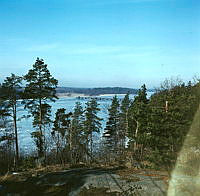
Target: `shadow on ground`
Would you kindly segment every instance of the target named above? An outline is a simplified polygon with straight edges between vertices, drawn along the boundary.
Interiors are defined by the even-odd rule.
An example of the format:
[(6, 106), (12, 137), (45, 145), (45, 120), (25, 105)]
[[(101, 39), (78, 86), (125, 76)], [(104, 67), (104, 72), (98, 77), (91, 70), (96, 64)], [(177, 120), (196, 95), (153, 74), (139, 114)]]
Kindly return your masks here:
[[(50, 196), (57, 195), (76, 195), (75, 192), (85, 185), (87, 183), (87, 179), (91, 177), (97, 178), (101, 175), (106, 175), (113, 174), (122, 168), (106, 169), (95, 168), (91, 169), (82, 168), (80, 169), (72, 169), (60, 172), (55, 172), (49, 173), (42, 175), (33, 177), (21, 178), (20, 173), (15, 175), (15, 176), (7, 179), (0, 183), (1, 184), (0, 191), (0, 195), (14, 195), (23, 196), (28, 195), (30, 196), (35, 195), (39, 196), (40, 195), (46, 195)], [(107, 188), (94, 188), (91, 194), (99, 195), (118, 195), (113, 193), (106, 193)], [(79, 192), (80, 195), (84, 195), (87, 191), (84, 187), (83, 191)], [(90, 195), (88, 190), (88, 195)], [(84, 194), (84, 189), (85, 189), (85, 193)], [(96, 194), (95, 193), (96, 190)]]

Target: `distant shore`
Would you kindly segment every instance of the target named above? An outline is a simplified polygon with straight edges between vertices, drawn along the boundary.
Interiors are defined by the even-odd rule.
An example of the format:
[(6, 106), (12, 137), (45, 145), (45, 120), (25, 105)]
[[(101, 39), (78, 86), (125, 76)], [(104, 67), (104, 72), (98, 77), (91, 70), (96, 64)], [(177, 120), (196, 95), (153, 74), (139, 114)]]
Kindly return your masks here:
[[(70, 98), (83, 97), (90, 97), (90, 95), (88, 95), (77, 93), (57, 93), (56, 95), (60, 98), (66, 98), (64, 97), (68, 98), (66, 97)], [(95, 95), (97, 96), (102, 97), (109, 96), (113, 96), (118, 95), (120, 94), (101, 94), (99, 95)], [(127, 94), (121, 94), (119, 95), (125, 96)]]
[(72, 98), (81, 97), (85, 97), (88, 95), (76, 93), (58, 93), (56, 95), (60, 98), (65, 97)]

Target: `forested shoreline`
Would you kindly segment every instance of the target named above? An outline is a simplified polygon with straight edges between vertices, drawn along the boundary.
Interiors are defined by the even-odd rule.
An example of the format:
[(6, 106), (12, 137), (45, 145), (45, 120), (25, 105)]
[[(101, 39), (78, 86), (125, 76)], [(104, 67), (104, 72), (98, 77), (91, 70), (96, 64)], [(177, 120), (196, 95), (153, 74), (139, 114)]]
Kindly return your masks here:
[[(147, 98), (147, 90), (145, 84), (138, 90), (134, 99), (130, 99), (129, 92), (121, 101), (115, 95), (108, 110), (108, 117), (101, 141), (95, 144), (94, 135), (102, 131), (102, 119), (97, 115), (100, 109), (97, 100), (92, 98), (88, 100), (85, 107), (77, 100), (73, 112), (68, 112), (63, 108), (58, 109), (55, 114), (55, 119), (51, 119), (51, 107), (49, 102), (56, 102), (57, 98), (56, 93), (58, 82), (51, 74), (43, 59), (38, 58), (31, 69), (23, 76), (17, 76), (13, 74), (5, 79), (0, 88), (0, 172), (23, 170), (40, 166), (69, 164), (73, 166), (78, 166), (82, 165), (89, 166), (94, 164), (109, 165), (126, 165), (127, 162), (133, 165), (136, 163), (145, 168), (152, 168), (170, 170), (174, 167), (177, 157), (191, 124), (200, 102), (200, 80), (190, 81), (186, 84), (179, 80), (165, 80), (162, 84), (150, 98)], [(18, 112), (19, 98), (23, 101), (19, 101), (30, 114), (22, 118), (33, 118), (32, 125), (34, 130), (30, 135), (34, 140), (37, 151), (26, 156), (20, 153), (18, 142), (18, 122), (23, 119), (18, 117)], [(91, 94), (99, 93), (99, 89)]]
[(128, 93), (133, 94), (135, 94), (139, 91), (136, 89), (128, 88), (116, 87), (112, 87), (96, 88), (80, 88), (64, 87), (57, 87), (56, 90), (57, 93), (73, 93), (82, 94), (90, 96), (97, 96), (103, 94), (124, 94)]

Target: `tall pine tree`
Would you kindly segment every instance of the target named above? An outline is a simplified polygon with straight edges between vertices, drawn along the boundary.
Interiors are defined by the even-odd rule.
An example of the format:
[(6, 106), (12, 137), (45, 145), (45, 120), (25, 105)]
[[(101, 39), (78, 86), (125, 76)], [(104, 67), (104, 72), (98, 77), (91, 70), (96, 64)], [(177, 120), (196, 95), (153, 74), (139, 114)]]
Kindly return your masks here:
[(116, 95), (115, 95), (112, 100), (112, 102), (110, 107), (108, 110), (108, 120), (106, 124), (105, 133), (104, 131), (104, 136), (106, 140), (106, 144), (109, 149), (109, 151), (115, 154), (119, 151), (120, 135), (119, 136), (120, 132), (120, 106), (119, 101)]
[(124, 150), (125, 148), (126, 142), (126, 138), (128, 135), (128, 113), (131, 101), (129, 98), (129, 93), (127, 93), (123, 99), (120, 106), (120, 135), (121, 145), (121, 149)]
[(145, 84), (139, 90), (137, 95), (131, 104), (129, 111), (129, 147), (135, 152), (133, 153), (140, 152), (138, 153), (137, 154), (137, 159), (142, 157), (147, 139), (148, 131), (148, 123), (147, 125), (148, 119), (148, 107), (147, 90)]
[(27, 74), (24, 76), (25, 82), (26, 80), (25, 95), (26, 101), (25, 106), (29, 111), (33, 117), (34, 118), (33, 122), (33, 126), (37, 129), (36, 130), (32, 135), (35, 139), (37, 141), (38, 147), (38, 154), (39, 158), (44, 156), (45, 148), (45, 129), (51, 122), (50, 118), (51, 112), (51, 106), (49, 105), (49, 101), (53, 101), (54, 103), (57, 98), (56, 93), (56, 89), (58, 82), (50, 73), (48, 69), (47, 68), (47, 64), (45, 64), (43, 59), (41, 59), (37, 58), (36, 62), (33, 64), (33, 68), (29, 70)]
[(72, 114), (70, 111), (70, 113), (66, 113), (66, 109), (62, 108), (58, 109), (57, 108), (55, 119), (53, 123), (53, 127), (52, 129), (53, 131), (51, 133), (56, 143), (57, 149), (57, 156), (59, 153), (61, 161), (63, 164), (64, 162), (64, 150), (68, 150), (68, 152), (70, 152), (72, 145), (71, 128), (71, 120), (70, 118)]
[(84, 133), (84, 111), (82, 106), (80, 102), (76, 102), (75, 105), (74, 110), (72, 116), (71, 126), (72, 130), (72, 141), (74, 152), (74, 160), (75, 164), (78, 160), (82, 160), (85, 158), (83, 157), (85, 153), (84, 150), (86, 148), (85, 143), (86, 145), (86, 136)]
[(4, 110), (7, 112), (3, 114), (6, 115), (10, 117), (12, 119), (15, 138), (15, 145), (16, 159), (16, 163), (18, 163), (19, 155), (18, 137), (17, 120), (20, 118), (17, 118), (17, 109), (19, 102), (19, 100), (22, 96), (22, 90), (21, 85), (22, 81), (22, 77), (16, 76), (15, 74), (11, 74), (11, 76), (6, 78), (3, 83), (2, 86), (3, 95), (1, 96), (2, 100), (4, 100)]
[(93, 98), (91, 100), (86, 103), (85, 115), (84, 126), (86, 136), (87, 140), (86, 142), (87, 144), (87, 150), (89, 147), (89, 143), (90, 145), (90, 154), (92, 158), (93, 156), (93, 134), (95, 133), (99, 133), (101, 129), (101, 120), (102, 120), (99, 116), (98, 118), (98, 113), (100, 110), (99, 105), (96, 100), (97, 99)]

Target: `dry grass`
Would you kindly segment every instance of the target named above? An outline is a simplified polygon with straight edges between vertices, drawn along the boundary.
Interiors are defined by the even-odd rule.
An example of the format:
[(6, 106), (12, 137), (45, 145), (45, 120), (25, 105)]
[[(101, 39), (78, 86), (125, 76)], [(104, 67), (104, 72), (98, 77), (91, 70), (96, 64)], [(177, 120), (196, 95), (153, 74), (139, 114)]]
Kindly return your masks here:
[(165, 184), (167, 184), (168, 186), (169, 178), (168, 173), (165, 171), (156, 171), (148, 169), (142, 169), (128, 168), (124, 168), (126, 169), (119, 170), (115, 173), (118, 174), (123, 179), (128, 180), (133, 182), (141, 180), (138, 178), (133, 176), (132, 174), (136, 174), (140, 175), (147, 176), (154, 178), (156, 178), (158, 180), (163, 180)]

